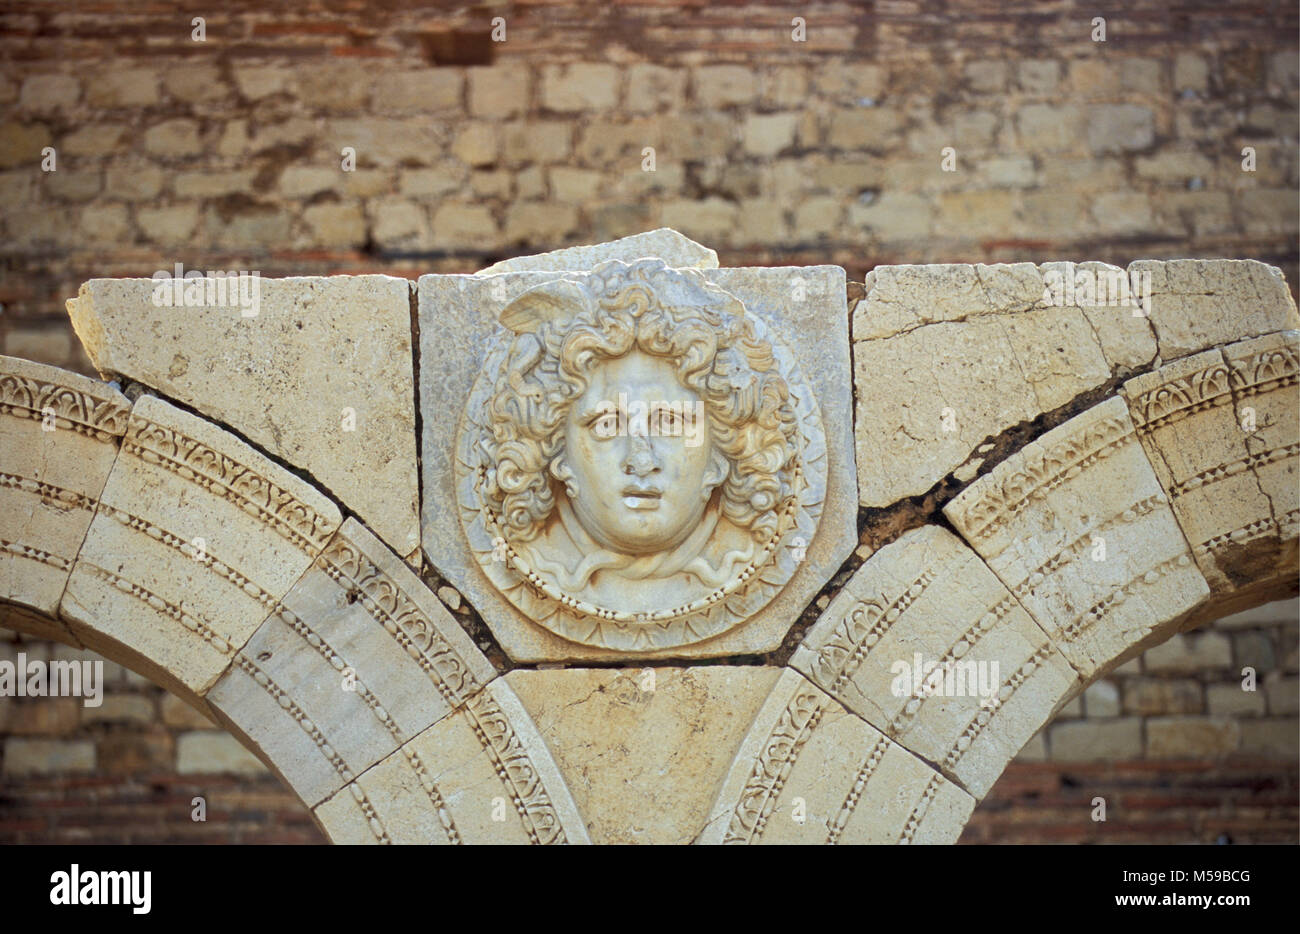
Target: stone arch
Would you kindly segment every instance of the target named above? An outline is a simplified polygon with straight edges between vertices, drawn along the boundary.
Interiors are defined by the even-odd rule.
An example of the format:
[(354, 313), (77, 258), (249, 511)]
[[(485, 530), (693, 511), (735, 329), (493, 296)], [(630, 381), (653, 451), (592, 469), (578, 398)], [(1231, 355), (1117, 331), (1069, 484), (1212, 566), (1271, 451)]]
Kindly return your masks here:
[[(846, 837), (881, 842), (955, 842), (972, 810), (1026, 741), (1087, 686), (1125, 661), (1177, 632), (1293, 591), (1297, 575), (1297, 522), (1300, 518), (1300, 397), (1300, 332), (1286, 331), (1245, 340), (1176, 361), (1124, 384), (1119, 395), (1085, 410), (1027, 445), (965, 488), (943, 510), (953, 529), (931, 524), (908, 532), (867, 559), (809, 632), (750, 730), (715, 803), (704, 839), (711, 842), (835, 842)], [(911, 656), (959, 666), (966, 655), (998, 659), (1005, 667), (993, 680), (992, 700), (895, 690), (894, 661)], [(806, 788), (820, 796), (801, 805), (820, 820), (777, 819)]]
[[(914, 529), (870, 557), (826, 609), (768, 693), (721, 781), (699, 842), (955, 842), (974, 807), (1024, 742), (1088, 684), (1141, 650), (1203, 620), (1270, 600), (1297, 575), (1297, 332), (1288, 331), (1226, 345), (1164, 366), (1028, 444), (963, 490), (944, 510), (948, 523)], [(229, 431), (153, 395), (130, 401), (109, 384), (15, 358), (0, 357), (0, 600), (25, 608), (14, 620), (30, 633), (93, 649), (154, 679), (222, 723), (290, 785), (334, 842), (588, 842), (587, 827), (556, 758), (518, 697), (409, 567), (339, 504)], [(895, 695), (886, 662), (908, 651), (944, 661), (981, 653), (1004, 661), (994, 700)]]
[(264, 761), (304, 801), (327, 836), (337, 842), (585, 842), (588, 837), (559, 771), (516, 696), (413, 571), (357, 520), (344, 517), (331, 500), (227, 431), (151, 395), (131, 402), (111, 386), (53, 368), (0, 357), (0, 492), (0, 573), (5, 601), (27, 609), (13, 618), (26, 632), (94, 650), (151, 678), (222, 724)]

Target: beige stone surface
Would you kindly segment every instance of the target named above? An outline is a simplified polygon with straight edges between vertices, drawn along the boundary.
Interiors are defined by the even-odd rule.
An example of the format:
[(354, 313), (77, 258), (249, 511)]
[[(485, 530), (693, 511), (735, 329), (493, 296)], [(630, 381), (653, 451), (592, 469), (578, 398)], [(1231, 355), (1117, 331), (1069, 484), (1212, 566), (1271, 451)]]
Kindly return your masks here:
[(246, 740), (309, 805), (315, 805), (465, 701), (495, 676), (495, 671), (425, 585), (385, 545), (351, 517), (235, 657), (231, 667), (206, 697), (221, 723)]
[(1129, 273), (1150, 274), (1152, 293), (1151, 322), (1158, 336), (1160, 357), (1166, 362), (1200, 351), (1250, 337), (1300, 328), (1295, 302), (1280, 269), (1252, 260), (1208, 260), (1182, 259), (1169, 261), (1141, 260), (1129, 264)]
[[(1227, 593), (1286, 571), (1278, 520), (1295, 536), (1296, 463), (1300, 445), (1296, 422), (1296, 354), (1294, 337), (1289, 343), (1280, 334), (1231, 345), (1235, 366), (1230, 368), (1219, 348), (1194, 354), (1126, 382), (1122, 390), (1154, 470), (1191, 545), (1193, 555), (1215, 594)], [(1291, 501), (1277, 514), (1259, 471), (1269, 474), (1269, 491)]]
[(1224, 358), (1232, 372), (1232, 389), (1237, 402), (1238, 426), (1244, 423), (1249, 407), (1256, 429), (1246, 432), (1245, 442), (1250, 458), (1250, 465), (1269, 504), (1287, 560), (1294, 570), (1296, 542), (1300, 527), (1300, 363), (1300, 331), (1289, 330), (1255, 339), (1234, 343), (1223, 348)]
[(38, 632), (60, 641), (74, 642), (70, 634), (54, 617), (76, 555), (88, 529), (128, 420), (130, 402), (113, 387), (66, 371), (8, 356), (0, 356), (0, 601), (12, 601), (40, 611), (45, 620)]
[[(455, 405), (427, 405), (423, 413), (424, 533), (426, 553), (434, 567), (474, 605), (508, 654), (517, 661), (720, 656), (774, 650), (800, 611), (840, 566), (856, 544), (856, 492), (852, 450), (852, 412), (843, 270), (838, 267), (704, 269), (703, 277), (739, 298), (786, 348), (820, 411), (826, 450), (806, 449), (805, 460), (825, 459), (825, 494), (817, 529), (789, 583), (757, 614), (725, 633), (685, 647), (605, 649), (565, 640), (526, 619), (490, 582), (469, 547), (457, 511), (456, 469), (453, 460), (462, 414)], [(529, 288), (554, 279), (556, 273), (512, 273), (492, 276), (426, 276), (420, 280), (421, 350), (421, 399), (466, 399), (503, 329), (497, 322), (498, 313)]]
[(794, 670), (786, 668), (762, 706), (729, 771), (698, 842), (707, 844), (954, 843), (976, 803), (968, 794), (838, 703)]
[(239, 306), (173, 307), (154, 305), (155, 282), (147, 279), (91, 279), (68, 305), (74, 327), (100, 373), (120, 374), (154, 388), (234, 430), (277, 457), (307, 472), (326, 490), (355, 511), (377, 535), (404, 556), (419, 545), (410, 282), (386, 275), (258, 279), (256, 315)]
[(1086, 681), (1167, 637), (1210, 592), (1138, 439), (1124, 399), (1113, 398), (1083, 412), (1029, 444), (970, 485), (943, 509), (946, 517), (984, 559)]
[[(790, 665), (889, 737), (938, 767), (977, 799), (985, 795), (1011, 759), (1079, 686), (1076, 674), (1008, 590), (963, 541), (937, 525), (912, 530), (871, 556), (852, 576), (796, 650)], [(941, 680), (931, 691), (926, 679), (933, 670)]]
[(1120, 368), (1146, 365), (1155, 358), (1156, 346), (1148, 321), (1125, 306), (1087, 303), (1089, 293), (1060, 290), (1060, 306), (1047, 300), (1049, 284), (1065, 278), (1109, 282), (1111, 277), (1124, 278), (1124, 270), (1098, 263), (1017, 264), (879, 266), (873, 271), (867, 295), (853, 311), (858, 477), (862, 505), (884, 508), (906, 496), (921, 494), (968, 461), (978, 464), (977, 448), (989, 437), (1058, 407), (1107, 382)]
[(217, 426), (151, 396), (141, 396), (130, 413), (120, 453), (104, 487), (100, 505), (73, 568), (59, 612), (85, 646), (120, 661), (203, 708), (200, 698), (210, 689), (239, 650), (324, 547), (342, 520), (336, 506), (319, 492)]
[(719, 266), (716, 252), (666, 227), (600, 244), (567, 248), (534, 255), (516, 257), (496, 263), (479, 271), (478, 275), (512, 272), (565, 271), (585, 271), (604, 261), (618, 259), (629, 262), (646, 257), (663, 258), (670, 266), (713, 270)]
[(517, 669), (505, 677), (533, 719), (565, 777), (594, 843), (689, 844), (703, 827), (726, 772), (756, 713), (779, 676), (780, 668), (707, 666), (687, 668), (659, 668), (539, 670)]
[(314, 809), (315, 818), (334, 843), (463, 844), (582, 844), (591, 842), (568, 789), (545, 744), (515, 694), (500, 677), (472, 697), (464, 708), (434, 724)]
[(79, 643), (61, 619), (29, 608), (19, 603), (0, 602), (0, 627), (17, 631), (31, 636), (37, 639), (47, 639), (77, 647)]

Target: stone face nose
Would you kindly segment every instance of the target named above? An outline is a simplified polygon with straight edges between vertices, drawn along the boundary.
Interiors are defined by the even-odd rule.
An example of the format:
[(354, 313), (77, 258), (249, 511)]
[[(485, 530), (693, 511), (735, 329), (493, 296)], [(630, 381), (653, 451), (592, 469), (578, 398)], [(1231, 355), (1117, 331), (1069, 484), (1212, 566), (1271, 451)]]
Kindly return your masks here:
[(659, 462), (648, 439), (642, 436), (634, 435), (628, 438), (627, 449), (623, 464), (623, 473), (643, 478), (661, 470)]

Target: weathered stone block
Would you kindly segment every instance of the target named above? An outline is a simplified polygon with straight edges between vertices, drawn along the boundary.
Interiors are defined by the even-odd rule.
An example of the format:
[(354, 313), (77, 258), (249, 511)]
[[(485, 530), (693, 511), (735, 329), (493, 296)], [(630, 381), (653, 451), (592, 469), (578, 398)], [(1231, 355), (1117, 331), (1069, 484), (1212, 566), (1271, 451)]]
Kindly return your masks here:
[(954, 843), (974, 806), (974, 798), (852, 713), (793, 670), (785, 670), (759, 712), (734, 761), (698, 841), (705, 844)]
[(228, 733), (209, 729), (184, 732), (178, 738), (176, 752), (176, 770), (180, 775), (195, 774), (217, 774), (260, 775), (266, 772), (266, 765), (239, 743), (237, 739)]
[(306, 803), (315, 805), (452, 710), (494, 677), (495, 671), (434, 596), (406, 565), (357, 521), (350, 518), (238, 654), (230, 669), (206, 697), (217, 717), (264, 756)]
[(1138, 718), (1120, 718), (1100, 721), (1080, 720), (1053, 724), (1049, 729), (1049, 744), (1051, 759), (1055, 761), (1111, 761), (1140, 758), (1142, 754), (1142, 720)]
[(594, 843), (690, 843), (700, 831), (727, 770), (754, 717), (781, 672), (776, 668), (710, 666), (687, 668), (533, 670), (517, 669), (505, 677), (528, 711), (566, 778)]
[(22, 777), (45, 774), (62, 774), (94, 771), (96, 764), (96, 744), (90, 740), (59, 740), (35, 738), (7, 737), (4, 742), (3, 772), (5, 776)]
[(833, 697), (900, 744), (940, 768), (977, 799), (984, 796), (1013, 756), (1078, 686), (1076, 674), (1003, 584), (961, 540), (935, 525), (911, 531), (870, 557), (845, 585), (797, 650), (790, 663)]
[[(0, 355), (0, 600), (14, 601), (39, 611), (45, 618), (54, 617), (74, 562), (90, 525), (127, 424), (130, 402), (112, 386), (52, 367)], [(29, 630), (64, 642), (74, 642), (70, 632), (50, 618), (40, 630)]]
[(470, 699), (463, 709), (431, 726), (315, 809), (315, 817), (335, 843), (458, 844), (462, 843), (579, 844), (591, 842), (558, 768), (517, 697), (503, 679), (497, 679)]
[(973, 483), (943, 509), (948, 518), (1050, 636), (1056, 645), (1086, 681), (1169, 635), (1209, 593), (1139, 441), (1123, 399), (1114, 398), (1089, 409), (1031, 443)]
[(247, 277), (188, 280), (177, 303), (175, 280), (158, 282), (146, 279), (90, 280), (67, 306), (72, 322), (97, 369), (139, 381), (231, 427), (271, 453), (305, 471), (359, 515), (386, 543), (405, 556), (419, 546), (409, 281), (386, 276), (263, 279)]
[(1241, 741), (1241, 726), (1235, 719), (1227, 717), (1195, 717), (1161, 718), (1148, 718), (1146, 724), (1148, 757), (1155, 758), (1211, 759), (1235, 752)]
[(552, 110), (566, 112), (597, 111), (614, 109), (618, 101), (619, 70), (614, 65), (601, 63), (576, 63), (574, 64), (545, 66), (542, 77), (541, 100), (543, 107)]
[(88, 648), (118, 658), (202, 708), (201, 700), (244, 644), (325, 545), (341, 521), (337, 507), (317, 491), (222, 429), (152, 396), (140, 397), (128, 420), (120, 454), (109, 477), (60, 604), (60, 614)]
[[(875, 267), (866, 297), (853, 312), (858, 474), (862, 505), (885, 507), (904, 497), (924, 493), (948, 473), (964, 465), (973, 472), (980, 460), (975, 451), (990, 436), (1066, 404), (1081, 393), (1105, 384), (1117, 369), (1151, 362), (1156, 350), (1148, 321), (1117, 303), (1129, 290), (1123, 270), (1094, 263), (1019, 264)], [(1118, 295), (1109, 289), (1110, 280), (1123, 281), (1124, 293)]]
[(1241, 587), (1266, 587), (1288, 565), (1281, 551), (1288, 543), (1294, 549), (1298, 517), (1296, 467), (1300, 449), (1300, 426), (1296, 422), (1300, 399), (1296, 392), (1297, 358), (1296, 332), (1268, 336), (1195, 354), (1128, 381), (1123, 388), (1145, 449), (1203, 572), (1216, 593), (1231, 594)]
[(1300, 329), (1295, 302), (1279, 269), (1253, 260), (1139, 260), (1128, 265), (1130, 276), (1149, 277), (1151, 296), (1151, 322), (1158, 337), (1160, 358), (1167, 363), (1189, 354), (1248, 338), (1279, 331)]

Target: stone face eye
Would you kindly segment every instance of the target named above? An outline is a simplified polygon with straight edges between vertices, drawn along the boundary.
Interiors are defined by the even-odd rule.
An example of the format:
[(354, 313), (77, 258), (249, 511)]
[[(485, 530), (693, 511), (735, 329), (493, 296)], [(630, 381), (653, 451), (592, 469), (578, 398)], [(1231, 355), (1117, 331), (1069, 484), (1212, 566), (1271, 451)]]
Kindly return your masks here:
[(612, 438), (617, 434), (618, 420), (616, 415), (612, 413), (598, 417), (592, 424), (591, 429), (592, 433), (598, 438), (602, 440), (606, 440)]

